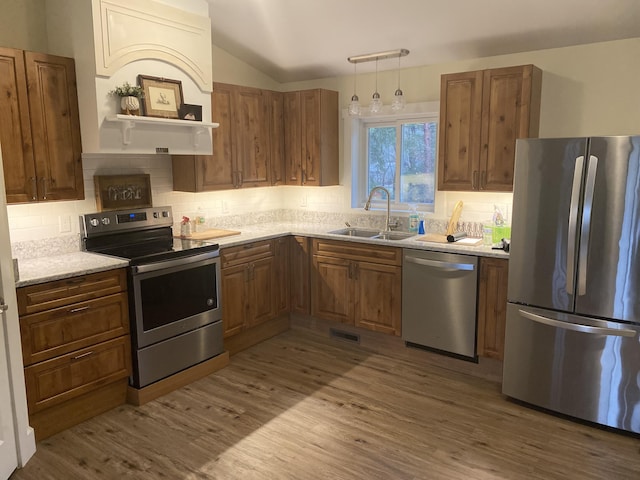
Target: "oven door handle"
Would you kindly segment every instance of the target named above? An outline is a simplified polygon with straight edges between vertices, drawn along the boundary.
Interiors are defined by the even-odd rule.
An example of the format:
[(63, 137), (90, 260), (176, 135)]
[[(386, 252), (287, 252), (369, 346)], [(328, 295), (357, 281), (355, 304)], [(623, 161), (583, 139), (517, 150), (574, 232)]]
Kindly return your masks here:
[(219, 251), (212, 251), (195, 255), (185, 256), (173, 259), (132, 266), (132, 273), (136, 274), (140, 273), (144, 273), (162, 270), (178, 266), (182, 266), (189, 265), (205, 261), (219, 257)]

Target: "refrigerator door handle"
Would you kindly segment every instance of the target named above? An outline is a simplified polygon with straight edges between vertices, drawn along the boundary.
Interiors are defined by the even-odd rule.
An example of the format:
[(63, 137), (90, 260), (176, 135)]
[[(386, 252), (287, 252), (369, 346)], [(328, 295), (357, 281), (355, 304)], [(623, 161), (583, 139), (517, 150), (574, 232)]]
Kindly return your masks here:
[(589, 245), (589, 240), (592, 210), (598, 161), (597, 157), (590, 155), (587, 171), (587, 178), (585, 186), (580, 245), (578, 260), (578, 296), (586, 295), (587, 269), (587, 264)]
[(619, 329), (603, 327), (592, 326), (580, 324), (564, 322), (542, 316), (529, 312), (523, 310), (519, 310), (519, 314), (524, 317), (535, 322), (558, 328), (586, 333), (612, 336), (627, 337), (632, 337), (636, 335), (635, 330), (623, 329)]
[(575, 287), (575, 272), (576, 254), (575, 250), (577, 235), (577, 224), (580, 199), (580, 190), (582, 182), (584, 160), (584, 156), (580, 156), (575, 159), (575, 163), (569, 215), (568, 233), (567, 240), (567, 257), (566, 280), (566, 290), (568, 294), (573, 295)]

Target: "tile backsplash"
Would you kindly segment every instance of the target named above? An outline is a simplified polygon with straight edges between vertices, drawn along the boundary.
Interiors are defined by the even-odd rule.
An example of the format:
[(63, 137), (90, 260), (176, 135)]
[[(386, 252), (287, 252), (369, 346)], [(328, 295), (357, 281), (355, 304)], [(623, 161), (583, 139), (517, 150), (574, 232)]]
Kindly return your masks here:
[[(79, 215), (96, 211), (94, 175), (110, 175), (150, 173), (153, 205), (171, 205), (176, 219), (186, 216), (204, 215), (209, 226), (230, 227), (270, 221), (306, 222), (310, 221), (340, 224), (348, 221), (355, 225), (376, 227), (384, 223), (383, 212), (379, 211), (368, 212), (351, 208), (350, 190), (348, 186), (312, 187), (283, 186), (196, 193), (172, 191), (172, 166), (170, 155), (146, 155), (114, 154), (110, 155), (84, 154), (83, 159), (83, 172), (85, 188), (85, 199), (80, 201), (69, 201), (22, 204), (8, 206), (8, 217), (12, 244), (55, 238), (63, 248), (77, 245), (79, 232)], [(436, 199), (436, 213), (424, 215), (427, 231), (437, 231), (450, 215), (456, 202), (462, 200), (464, 205), (458, 228), (470, 234), (476, 230), (479, 224), (492, 218), (495, 206), (499, 207), (510, 224), (512, 194), (502, 193), (438, 192)], [(402, 228), (407, 229), (407, 212), (391, 213), (398, 220)]]

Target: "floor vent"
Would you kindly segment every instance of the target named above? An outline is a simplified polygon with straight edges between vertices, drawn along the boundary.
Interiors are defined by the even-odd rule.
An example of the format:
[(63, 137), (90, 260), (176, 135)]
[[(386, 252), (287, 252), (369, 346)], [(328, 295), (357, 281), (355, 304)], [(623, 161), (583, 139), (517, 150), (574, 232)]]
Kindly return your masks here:
[(330, 328), (330, 337), (341, 340), (344, 340), (360, 344), (360, 335)]

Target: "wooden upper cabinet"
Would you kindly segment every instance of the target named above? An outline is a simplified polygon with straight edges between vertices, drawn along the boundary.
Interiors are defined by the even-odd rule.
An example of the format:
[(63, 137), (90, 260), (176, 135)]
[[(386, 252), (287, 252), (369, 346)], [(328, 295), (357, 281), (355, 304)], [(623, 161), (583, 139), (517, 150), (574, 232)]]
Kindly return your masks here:
[(246, 87), (236, 87), (234, 102), (235, 130), (235, 143), (233, 147), (239, 186), (248, 186), (252, 187), (270, 185), (270, 179), (269, 164), (270, 160), (269, 145), (269, 138), (270, 132), (269, 125), (268, 102), (263, 90)]
[(286, 183), (292, 185), (310, 185), (314, 186), (337, 185), (339, 180), (338, 161), (338, 93), (334, 91), (319, 89), (296, 92), (289, 92), (285, 94), (285, 155)]
[(520, 66), (442, 75), (441, 96), (438, 190), (512, 191), (516, 138), (538, 137), (542, 71), (533, 65)]
[(270, 134), (269, 136), (270, 142), (271, 185), (281, 185), (285, 184), (285, 154), (284, 131), (284, 94), (280, 92), (269, 91), (268, 95), (270, 122), (269, 121)]
[(271, 179), (270, 163), (271, 159), (269, 92), (254, 88), (218, 83), (214, 83), (212, 97), (212, 116), (220, 126), (212, 130), (212, 155), (172, 155), (174, 190), (197, 192), (270, 185)]
[(35, 186), (36, 177), (32, 146), (30, 118), (28, 112), (28, 104), (25, 65), (23, 51), (6, 48), (0, 48), (0, 143), (2, 151), (7, 202), (12, 203), (35, 201), (37, 197)]
[(285, 121), (284, 132), (285, 162), (285, 181), (287, 185), (301, 185), (302, 161), (302, 130), (300, 100), (300, 91), (284, 92), (284, 117)]
[(79, 114), (74, 59), (31, 52), (25, 52), (25, 59), (34, 154), (38, 184), (38, 200), (68, 200), (83, 199), (84, 195)]
[(482, 71), (442, 75), (441, 88), (438, 186), (438, 190), (473, 190), (474, 176), (478, 176), (478, 167), (480, 148), (480, 129), (482, 101)]
[(75, 200), (84, 198), (79, 115), (74, 61), (70, 58), (4, 48), (0, 48), (0, 140), (2, 145), (6, 188), (8, 203), (13, 203), (56, 200)]

